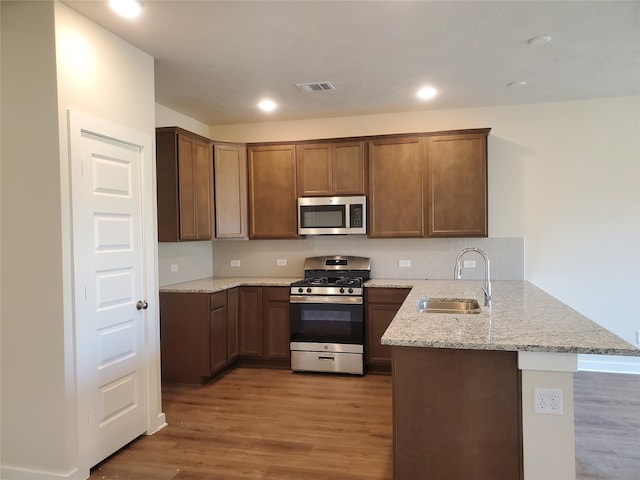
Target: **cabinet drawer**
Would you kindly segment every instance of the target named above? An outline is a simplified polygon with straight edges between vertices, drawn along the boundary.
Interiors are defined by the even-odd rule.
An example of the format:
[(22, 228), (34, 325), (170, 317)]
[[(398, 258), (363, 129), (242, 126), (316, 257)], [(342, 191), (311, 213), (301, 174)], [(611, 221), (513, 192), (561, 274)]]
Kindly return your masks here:
[(213, 310), (224, 307), (226, 307), (227, 303), (227, 292), (225, 291), (214, 293), (210, 295), (210, 309)]
[(368, 303), (402, 304), (410, 291), (410, 288), (367, 288), (366, 290)]

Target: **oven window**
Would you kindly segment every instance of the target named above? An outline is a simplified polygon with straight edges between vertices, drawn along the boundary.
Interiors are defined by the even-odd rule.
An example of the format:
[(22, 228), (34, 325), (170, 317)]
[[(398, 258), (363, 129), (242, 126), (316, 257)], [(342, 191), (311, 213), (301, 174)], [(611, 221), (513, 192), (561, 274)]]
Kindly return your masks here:
[(345, 228), (346, 224), (345, 205), (323, 205), (321, 206), (301, 206), (300, 210), (301, 228)]
[(363, 340), (363, 305), (309, 304), (296, 304), (292, 303), (290, 315), (291, 327), (291, 341), (317, 342), (354, 343), (360, 344)]

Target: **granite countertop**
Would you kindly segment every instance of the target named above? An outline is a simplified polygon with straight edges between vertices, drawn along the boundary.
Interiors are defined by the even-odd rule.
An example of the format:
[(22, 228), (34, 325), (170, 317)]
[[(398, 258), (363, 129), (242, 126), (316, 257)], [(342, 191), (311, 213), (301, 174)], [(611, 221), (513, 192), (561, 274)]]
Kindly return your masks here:
[(301, 277), (290, 278), (286, 277), (211, 277), (160, 287), (160, 292), (184, 293), (213, 293), (240, 286), (290, 286), (291, 283), (301, 280)]
[[(455, 280), (373, 279), (366, 282), (365, 288), (411, 288), (411, 291), (382, 338), (381, 344), (397, 346), (466, 349), (571, 353), (621, 355), (640, 356), (640, 349), (617, 336), (530, 283), (525, 281), (492, 281), (492, 308), (483, 306), (482, 281)], [(240, 286), (288, 286), (302, 277), (210, 277), (161, 287), (159, 292), (196, 293), (213, 293)], [(418, 300), (423, 297), (477, 298), (483, 311), (478, 314), (421, 313), (415, 311)]]
[[(376, 280), (368, 282), (368, 287), (413, 288), (382, 338), (381, 344), (396, 346), (491, 350), (621, 355), (640, 356), (640, 349), (620, 338), (527, 281), (492, 281), (492, 307), (483, 307), (482, 281), (447, 280)], [(478, 314), (418, 313), (416, 306), (421, 297), (476, 298), (481, 306), (482, 312)]]

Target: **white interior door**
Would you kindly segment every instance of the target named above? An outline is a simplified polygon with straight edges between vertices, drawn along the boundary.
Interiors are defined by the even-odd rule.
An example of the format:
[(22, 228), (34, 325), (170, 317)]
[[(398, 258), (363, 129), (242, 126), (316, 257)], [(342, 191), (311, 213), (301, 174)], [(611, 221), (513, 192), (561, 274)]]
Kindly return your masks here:
[(84, 119), (71, 133), (71, 151), (76, 353), (79, 431), (79, 449), (82, 464), (91, 467), (146, 431), (145, 334), (146, 310), (142, 215), (141, 175), (142, 163), (141, 146), (122, 136), (123, 130), (110, 131), (109, 125)]

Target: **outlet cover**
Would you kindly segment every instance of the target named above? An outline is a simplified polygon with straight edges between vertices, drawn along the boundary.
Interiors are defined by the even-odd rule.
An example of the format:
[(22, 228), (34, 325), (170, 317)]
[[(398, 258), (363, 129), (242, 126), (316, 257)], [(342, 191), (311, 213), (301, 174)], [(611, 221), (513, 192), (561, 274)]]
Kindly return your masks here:
[(409, 260), (399, 260), (399, 267), (404, 267), (402, 268), (411, 267), (411, 261)]
[(474, 260), (464, 260), (463, 263), (463, 268), (476, 268), (476, 261)]
[(230, 266), (233, 267), (240, 267), (241, 265), (241, 261), (239, 260), (231, 260), (230, 262)]
[(277, 259), (276, 261), (276, 265), (279, 266), (287, 266), (287, 259)]
[(178, 272), (179, 269), (178, 264), (171, 264), (170, 267), (170, 271), (173, 273)]
[(542, 388), (534, 388), (533, 398), (534, 406), (534, 412), (542, 414), (561, 415), (563, 414), (563, 409), (562, 389)]

